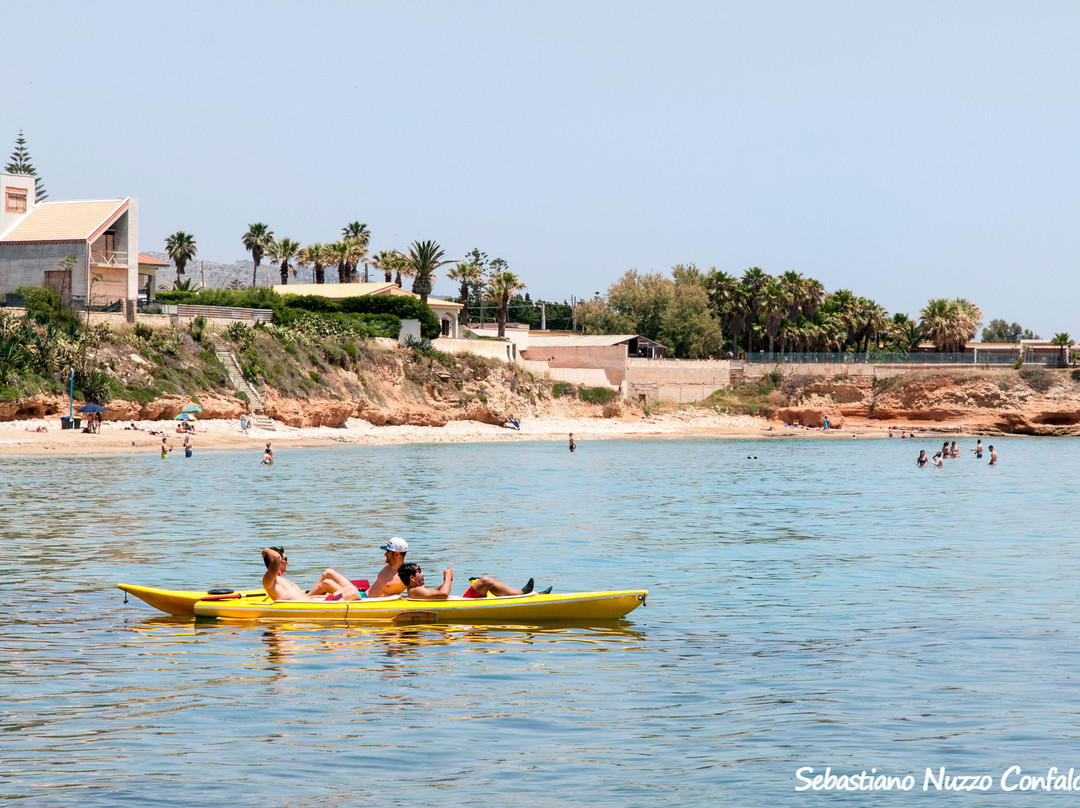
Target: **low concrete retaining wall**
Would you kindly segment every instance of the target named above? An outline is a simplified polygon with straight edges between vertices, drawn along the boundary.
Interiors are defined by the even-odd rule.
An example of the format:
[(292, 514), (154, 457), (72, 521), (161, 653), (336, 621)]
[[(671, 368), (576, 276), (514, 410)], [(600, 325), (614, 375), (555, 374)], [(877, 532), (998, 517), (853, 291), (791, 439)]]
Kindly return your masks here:
[(501, 360), (514, 364), (521, 365), (522, 361), (515, 344), (509, 342), (486, 340), (471, 340), (453, 339), (446, 337), (440, 337), (433, 341), (433, 346), (438, 350), (448, 353), (467, 353)]

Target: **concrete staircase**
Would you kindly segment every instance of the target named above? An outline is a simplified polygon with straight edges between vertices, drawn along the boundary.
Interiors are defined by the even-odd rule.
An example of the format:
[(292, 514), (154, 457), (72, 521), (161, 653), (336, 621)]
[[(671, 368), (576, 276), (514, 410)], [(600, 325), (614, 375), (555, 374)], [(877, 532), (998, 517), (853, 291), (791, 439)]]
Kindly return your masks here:
[(263, 410), (263, 405), (261, 397), (255, 388), (244, 377), (237, 360), (222, 338), (211, 331), (210, 336), (216, 358), (225, 366), (229, 379), (237, 390), (241, 390), (248, 396), (249, 410), (256, 414), (252, 425), (261, 428), (271, 430), (275, 429), (273, 420), (261, 414)]

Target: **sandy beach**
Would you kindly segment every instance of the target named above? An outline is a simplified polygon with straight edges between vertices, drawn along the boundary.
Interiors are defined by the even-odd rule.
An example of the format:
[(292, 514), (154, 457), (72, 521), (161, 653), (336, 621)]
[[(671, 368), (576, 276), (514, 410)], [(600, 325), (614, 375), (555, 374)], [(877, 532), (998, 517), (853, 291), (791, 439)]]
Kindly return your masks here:
[[(520, 431), (473, 421), (452, 421), (442, 427), (400, 426), (375, 426), (360, 419), (349, 419), (343, 427), (294, 428), (277, 423), (275, 430), (251, 428), (244, 435), (237, 420), (202, 420), (195, 422), (194, 451), (243, 449), (260, 450), (269, 439), (276, 448), (302, 448), (341, 444), (392, 445), (418, 443), (452, 443), (539, 440), (566, 441), (571, 431), (579, 443), (601, 439), (705, 437), (743, 439), (819, 436), (823, 438), (887, 437), (888, 425), (875, 422), (850, 423), (837, 430), (794, 429), (757, 417), (694, 411), (683, 411), (635, 419), (572, 418), (552, 417), (522, 419)], [(159, 451), (163, 431), (175, 453), (182, 455), (183, 434), (176, 431), (177, 421), (136, 421), (130, 430), (131, 423), (105, 422), (99, 434), (61, 429), (58, 417), (24, 420), (0, 423), (0, 455), (105, 454)], [(919, 433), (943, 433), (941, 425), (933, 429), (919, 427)], [(895, 433), (912, 427), (892, 424)]]

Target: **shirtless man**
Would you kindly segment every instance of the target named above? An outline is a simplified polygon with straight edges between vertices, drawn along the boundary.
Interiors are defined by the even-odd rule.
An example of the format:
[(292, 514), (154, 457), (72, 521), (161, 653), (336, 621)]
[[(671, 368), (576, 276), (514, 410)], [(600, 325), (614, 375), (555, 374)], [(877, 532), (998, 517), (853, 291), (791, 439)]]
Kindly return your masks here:
[(405, 555), (408, 550), (408, 543), (401, 537), (393, 537), (379, 548), (385, 552), (385, 565), (378, 573), (375, 580), (368, 589), (368, 597), (381, 597), (398, 594), (405, 591), (406, 587), (398, 575), (398, 570), (404, 563)]
[(450, 564), (443, 573), (443, 583), (437, 588), (429, 588), (424, 585), (424, 576), (419, 566), (413, 563), (405, 563), (400, 566), (397, 573), (405, 591), (406, 596), (412, 599), (435, 600), (446, 600), (449, 596), (453, 578), (452, 567)]
[(262, 551), (262, 557), (267, 570), (262, 579), (263, 586), (268, 595), (275, 601), (310, 601), (323, 599), (313, 597), (303, 590), (295, 583), (284, 577), (287, 567), (287, 558), (282, 547), (265, 547)]

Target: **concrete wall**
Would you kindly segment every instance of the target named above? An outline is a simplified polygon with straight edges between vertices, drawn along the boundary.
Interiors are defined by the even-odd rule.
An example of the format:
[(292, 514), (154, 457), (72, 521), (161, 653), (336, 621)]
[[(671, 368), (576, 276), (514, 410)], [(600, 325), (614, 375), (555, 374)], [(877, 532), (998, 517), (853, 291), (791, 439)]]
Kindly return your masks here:
[(535, 361), (545, 361), (553, 371), (558, 368), (589, 369), (601, 370), (605, 373), (606, 381), (603, 386), (620, 388), (627, 379), (627, 346), (623, 345), (586, 347), (580, 346), (569, 347), (540, 346), (532, 348), (525, 352), (525, 358)]
[(627, 398), (643, 400), (649, 403), (660, 401), (673, 401), (677, 403), (688, 403), (702, 400), (712, 393), (729, 385), (731, 381), (731, 362), (724, 360), (687, 360), (669, 359), (655, 360), (632, 357), (627, 359), (627, 373), (626, 394)]
[(7, 244), (0, 242), (0, 294), (12, 293), (18, 286), (45, 286), (45, 271), (58, 270), (58, 262), (73, 253), (78, 257), (72, 273), (71, 292), (72, 305), (83, 306), (86, 298), (87, 266), (88, 255), (85, 243), (35, 244), (31, 245)]
[(403, 345), (410, 336), (416, 340), (421, 340), (421, 324), (419, 320), (411, 319), (403, 319), (401, 322), (401, 329), (398, 336), (398, 342)]
[(484, 340), (464, 340), (441, 337), (433, 341), (434, 348), (447, 353), (466, 353), (498, 359), (514, 364), (521, 365), (521, 357), (513, 343), (507, 342)]
[[(2, 236), (25, 218), (35, 205), (36, 187), (36, 178), (29, 175), (15, 175), (0, 171), (0, 236)], [(26, 190), (26, 212), (22, 213), (8, 212), (6, 208), (6, 191), (8, 187)]]

